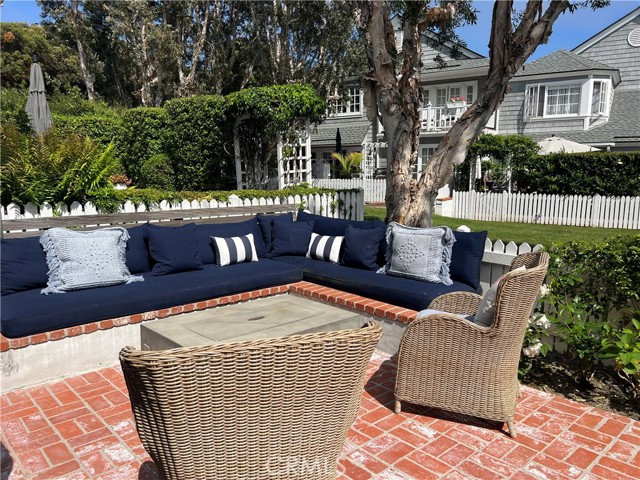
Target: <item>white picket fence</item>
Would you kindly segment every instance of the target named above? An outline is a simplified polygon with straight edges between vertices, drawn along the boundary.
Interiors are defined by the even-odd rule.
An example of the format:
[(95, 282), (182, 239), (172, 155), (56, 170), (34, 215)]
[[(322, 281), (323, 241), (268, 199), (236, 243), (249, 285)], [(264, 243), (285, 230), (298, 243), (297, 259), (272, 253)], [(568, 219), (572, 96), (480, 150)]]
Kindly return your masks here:
[(557, 195), (509, 193), (487, 193), (471, 191), (469, 192), (453, 192), (453, 207), (450, 211), (453, 217), (474, 220), (512, 222), (580, 226), (631, 229), (640, 229), (640, 197), (567, 196)]
[(384, 203), (386, 191), (386, 179), (313, 179), (313, 187), (336, 189), (336, 190), (360, 188), (364, 190), (364, 200), (368, 203)]
[(507, 272), (512, 261), (518, 254), (536, 252), (544, 248), (539, 244), (532, 247), (527, 243), (523, 243), (519, 245), (513, 242), (505, 243), (501, 240), (497, 240), (493, 243), (489, 238), (485, 242), (485, 248), (481, 266), (480, 279), (480, 284), (484, 294), (488, 290), (491, 285), (502, 275)]
[[(172, 203), (164, 200), (148, 207), (143, 204), (135, 205), (129, 200), (121, 206), (120, 213), (127, 213), (184, 209), (217, 208), (248, 206), (291, 204), (299, 205), (312, 213), (333, 218), (345, 218), (355, 220), (364, 220), (364, 195), (362, 190), (359, 191), (339, 191), (334, 194), (316, 194), (303, 196), (297, 195), (281, 199), (262, 198), (242, 199), (234, 195), (230, 196), (227, 202), (201, 200), (187, 201)], [(100, 210), (90, 202), (83, 205), (74, 201), (70, 206), (63, 203), (55, 205), (46, 203), (40, 206), (28, 202), (23, 211), (18, 204), (12, 203), (2, 208), (2, 219), (38, 218), (60, 216), (89, 215), (101, 214)]]

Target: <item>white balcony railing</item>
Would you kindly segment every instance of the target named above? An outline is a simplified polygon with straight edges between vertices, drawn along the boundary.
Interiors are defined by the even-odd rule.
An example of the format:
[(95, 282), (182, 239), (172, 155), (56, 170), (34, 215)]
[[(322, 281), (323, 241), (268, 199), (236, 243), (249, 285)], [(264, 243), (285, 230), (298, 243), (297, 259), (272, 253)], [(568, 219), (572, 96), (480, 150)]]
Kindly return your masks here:
[[(449, 130), (458, 119), (467, 109), (469, 105), (458, 102), (442, 106), (427, 106), (420, 109), (421, 133), (443, 131)], [(380, 121), (378, 119), (378, 135), (382, 136), (384, 130)]]
[(456, 102), (445, 106), (433, 106), (429, 105), (420, 110), (421, 126), (421, 132), (441, 131), (450, 129), (460, 116), (465, 112), (468, 107), (465, 103)]

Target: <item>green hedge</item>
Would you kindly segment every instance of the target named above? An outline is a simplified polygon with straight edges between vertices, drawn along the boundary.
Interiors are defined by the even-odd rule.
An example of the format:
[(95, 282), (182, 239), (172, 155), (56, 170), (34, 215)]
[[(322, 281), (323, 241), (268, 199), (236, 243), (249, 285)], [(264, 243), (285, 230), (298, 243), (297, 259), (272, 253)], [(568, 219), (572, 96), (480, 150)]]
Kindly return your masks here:
[(232, 126), (225, 121), (225, 99), (219, 96), (195, 96), (186, 98), (170, 100), (165, 106), (168, 116), (167, 141), (167, 152), (171, 159), (175, 176), (174, 183), (177, 189), (192, 190), (215, 190), (235, 187), (235, 171), (233, 155), (233, 139)]
[(585, 375), (588, 376), (595, 362), (601, 359), (612, 359), (615, 363), (615, 369), (640, 392), (640, 289), (640, 235), (629, 235), (610, 238), (600, 243), (586, 242), (570, 242), (549, 248), (551, 259), (548, 277), (550, 292), (544, 299), (547, 314), (553, 326), (552, 332), (567, 344), (567, 355), (584, 361)]
[(561, 153), (532, 157), (524, 161), (518, 166), (516, 179), (519, 191), (551, 194), (576, 195), (633, 196), (640, 196), (640, 152), (591, 152), (587, 153)]
[(53, 114), (53, 124), (56, 130), (64, 134), (76, 135), (80, 135), (88, 137), (97, 143), (104, 146), (109, 145), (113, 140), (116, 145), (115, 152), (117, 157), (120, 151), (120, 141), (123, 131), (123, 126), (121, 118), (117, 116), (109, 115), (74, 116)]
[(151, 108), (141, 107), (125, 111), (122, 116), (122, 135), (118, 143), (121, 162), (127, 175), (132, 179), (135, 185), (139, 180), (142, 166), (153, 155), (164, 153), (166, 148), (168, 120), (167, 111), (163, 108)]

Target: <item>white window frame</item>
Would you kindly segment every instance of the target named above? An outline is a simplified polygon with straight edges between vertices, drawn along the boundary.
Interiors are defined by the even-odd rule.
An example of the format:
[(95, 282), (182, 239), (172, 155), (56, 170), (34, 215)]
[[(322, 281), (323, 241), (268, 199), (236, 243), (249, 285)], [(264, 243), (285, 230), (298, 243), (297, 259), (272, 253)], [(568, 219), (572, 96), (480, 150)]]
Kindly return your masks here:
[(345, 103), (345, 98), (341, 97), (336, 100), (332, 106), (333, 111), (332, 116), (344, 117), (349, 116), (362, 116), (363, 111), (362, 106), (362, 89), (359, 87), (348, 87), (347, 99)]
[[(611, 81), (607, 79), (594, 79), (590, 82), (589, 109), (589, 114), (592, 116), (609, 116), (610, 103), (612, 88)], [(598, 103), (598, 110), (594, 112), (594, 97), (596, 89), (596, 83), (601, 83), (601, 88)]]
[[(419, 153), (416, 164), (414, 164), (412, 172), (412, 176), (414, 180), (419, 180), (419, 179), (426, 164), (431, 155), (434, 153), (438, 146), (437, 144), (428, 144), (426, 145), (420, 145), (419, 148), (420, 148)], [(428, 151), (431, 150), (431, 152)]]
[[(526, 119), (574, 118), (580, 116), (583, 108), (583, 90), (584, 82), (573, 80), (561, 82), (544, 82), (529, 84), (525, 85), (524, 100), (524, 113)], [(574, 88), (578, 88), (578, 111), (574, 113), (566, 113), (552, 114), (548, 113), (549, 107), (549, 91), (554, 89), (563, 88)], [(535, 97), (530, 97), (530, 92), (535, 92)], [(544, 88), (544, 94), (542, 98), (540, 92)], [(569, 93), (569, 100), (571, 97), (571, 93)], [(542, 99), (542, 105), (539, 103)]]

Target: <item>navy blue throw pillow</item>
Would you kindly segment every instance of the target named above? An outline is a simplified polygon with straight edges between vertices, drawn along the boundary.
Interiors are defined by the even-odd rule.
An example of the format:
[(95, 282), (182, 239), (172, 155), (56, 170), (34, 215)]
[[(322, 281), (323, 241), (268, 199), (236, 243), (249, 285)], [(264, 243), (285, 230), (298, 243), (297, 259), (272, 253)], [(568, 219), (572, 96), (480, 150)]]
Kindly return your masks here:
[(331, 218), (300, 211), (297, 215), (297, 221), (314, 221), (314, 233), (331, 236), (341, 236), (345, 234), (345, 230), (348, 225), (351, 225), (360, 228), (368, 229), (373, 228), (373, 221), (360, 221), (343, 219)]
[(152, 259), (154, 263), (151, 273), (156, 276), (193, 270), (198, 270), (203, 268), (196, 237), (196, 226), (194, 222), (180, 227), (162, 227), (151, 224), (146, 225), (149, 250)]
[(45, 253), (39, 241), (41, 237), (34, 237), (7, 239), (2, 239), (0, 243), (1, 249), (0, 255), (1, 259), (1, 294), (5, 295), (33, 289), (46, 287), (48, 279), (48, 270)]
[(344, 253), (343, 252), (342, 263), (346, 266), (363, 269), (371, 270), (375, 270), (379, 267), (377, 261), (381, 243), (385, 237), (386, 229), (384, 228), (365, 229), (359, 228), (349, 225), (346, 229)]
[(386, 232), (388, 225), (382, 221), (376, 218), (372, 223), (374, 229), (381, 229), (385, 232), (381, 241), (380, 241), (378, 254), (377, 261), (378, 266), (384, 266), (386, 263), (387, 241), (386, 240)]
[(454, 234), (456, 241), (453, 246), (450, 268), (450, 279), (467, 284), (477, 290), (480, 288), (480, 274), (481, 264), (484, 253), (485, 242), (487, 237), (487, 231), (475, 232), (463, 232), (455, 231)]
[[(259, 214), (255, 217), (258, 223), (262, 234), (262, 238), (266, 248), (267, 255), (271, 254), (272, 246), (272, 237), (273, 223), (274, 219), (278, 219), (278, 221), (286, 223), (293, 223), (293, 214), (289, 212), (278, 215), (267, 215)], [(260, 253), (258, 253), (259, 257)]]
[(314, 222), (310, 222), (298, 221), (289, 223), (285, 220), (274, 218), (272, 226), (272, 256), (297, 255), (305, 256), (307, 252), (313, 230)]
[(149, 253), (145, 242), (146, 236), (146, 230), (145, 225), (140, 225), (131, 228), (127, 228), (130, 237), (127, 242), (126, 253), (126, 265), (131, 274), (141, 273), (150, 271), (149, 262)]

